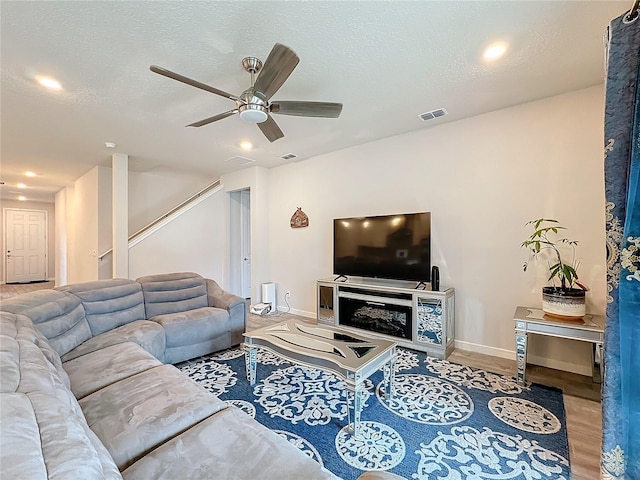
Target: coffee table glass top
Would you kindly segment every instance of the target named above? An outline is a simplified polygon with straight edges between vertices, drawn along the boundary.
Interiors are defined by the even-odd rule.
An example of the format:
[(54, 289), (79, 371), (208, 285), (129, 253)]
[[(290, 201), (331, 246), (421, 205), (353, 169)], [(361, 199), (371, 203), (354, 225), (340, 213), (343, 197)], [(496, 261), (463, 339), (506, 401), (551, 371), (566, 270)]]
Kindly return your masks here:
[(393, 348), (395, 343), (387, 340), (373, 339), (330, 327), (310, 325), (294, 319), (274, 325), (261, 328), (244, 334), (247, 344), (275, 348), (282, 353), (290, 352), (294, 354), (309, 355), (326, 359), (350, 370), (358, 370), (369, 361), (377, 357), (385, 351)]

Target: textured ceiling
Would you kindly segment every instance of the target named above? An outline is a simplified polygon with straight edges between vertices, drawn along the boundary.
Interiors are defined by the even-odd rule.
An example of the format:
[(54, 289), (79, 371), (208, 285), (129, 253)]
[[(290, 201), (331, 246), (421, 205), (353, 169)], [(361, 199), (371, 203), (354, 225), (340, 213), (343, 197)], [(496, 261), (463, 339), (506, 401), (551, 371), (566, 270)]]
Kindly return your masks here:
[[(267, 1), (205, 2), (79, 1), (33, 2), (1, 0), (1, 13), (1, 162), (2, 198), (15, 198), (15, 182), (26, 182), (28, 199), (51, 201), (56, 190), (69, 184), (96, 164), (108, 165), (113, 152), (129, 154), (131, 169), (140, 171), (162, 166), (214, 177), (241, 167), (227, 160), (235, 156), (248, 157), (265, 168), (283, 164), (280, 155), (292, 152), (302, 159), (359, 144), (602, 83), (604, 58), (603, 35), (608, 22), (630, 8), (632, 1), (387, 1)], [(273, 115), (286, 137), (269, 144), (255, 125), (247, 124), (235, 116), (198, 128), (184, 126), (235, 107), (232, 101), (149, 72), (149, 65), (156, 64), (237, 95), (250, 85), (250, 78), (240, 65), (244, 56), (266, 57), (276, 41), (291, 47), (302, 61), (273, 99), (343, 102), (345, 109), (338, 120)], [(481, 60), (482, 48), (498, 39), (510, 43), (505, 58), (488, 65)], [(46, 91), (34, 82), (35, 74), (54, 75), (65, 87), (61, 92)], [(444, 106), (449, 115), (423, 123), (416, 115)], [(238, 144), (246, 139), (254, 143), (254, 151), (242, 152)], [(26, 179), (22, 174), (27, 168), (38, 172), (38, 179)], [(106, 141), (118, 144), (114, 151), (103, 146)]]

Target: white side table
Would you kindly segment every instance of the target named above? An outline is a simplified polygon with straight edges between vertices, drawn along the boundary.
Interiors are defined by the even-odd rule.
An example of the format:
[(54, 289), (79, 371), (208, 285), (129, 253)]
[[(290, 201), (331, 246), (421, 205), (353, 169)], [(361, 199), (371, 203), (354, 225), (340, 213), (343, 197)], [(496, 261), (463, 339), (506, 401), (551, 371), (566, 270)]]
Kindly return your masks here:
[(600, 365), (603, 357), (602, 352), (604, 337), (604, 317), (600, 315), (585, 315), (581, 320), (564, 320), (545, 315), (542, 309), (518, 306), (514, 314), (517, 368), (517, 379), (520, 384), (524, 384), (527, 354), (527, 339), (529, 333), (585, 341), (593, 344), (591, 359), (593, 381), (599, 383), (601, 378)]

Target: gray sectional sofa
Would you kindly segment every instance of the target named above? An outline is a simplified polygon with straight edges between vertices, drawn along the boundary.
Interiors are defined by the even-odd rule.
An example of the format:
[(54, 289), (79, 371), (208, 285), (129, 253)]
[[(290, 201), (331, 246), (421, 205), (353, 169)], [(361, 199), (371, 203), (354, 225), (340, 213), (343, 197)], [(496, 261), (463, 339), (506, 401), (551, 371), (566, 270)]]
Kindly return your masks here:
[(149, 276), (134, 281), (118, 279), (73, 285), (13, 297), (0, 304), (0, 479), (122, 479), (132, 480), (171, 479), (328, 479), (336, 477), (287, 441), (232, 406), (227, 405), (170, 364), (241, 343), (245, 325), (245, 301), (222, 290), (215, 282), (190, 273)]

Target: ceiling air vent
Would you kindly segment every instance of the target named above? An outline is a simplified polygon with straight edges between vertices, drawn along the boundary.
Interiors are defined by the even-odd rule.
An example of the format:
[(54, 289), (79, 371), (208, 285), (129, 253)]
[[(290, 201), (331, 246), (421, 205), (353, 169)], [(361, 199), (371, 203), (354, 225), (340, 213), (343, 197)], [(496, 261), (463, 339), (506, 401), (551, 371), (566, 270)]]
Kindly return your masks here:
[(246, 165), (254, 162), (256, 161), (245, 157), (237, 156), (235, 156), (225, 160), (229, 163), (238, 166)]
[(280, 157), (283, 160), (291, 160), (298, 157), (296, 156), (298, 155), (291, 153), (287, 153), (289, 154), (285, 154)]
[(418, 116), (421, 120), (425, 121), (444, 116), (448, 113), (444, 108), (439, 108), (441, 109), (438, 109), (423, 113), (418, 115)]

